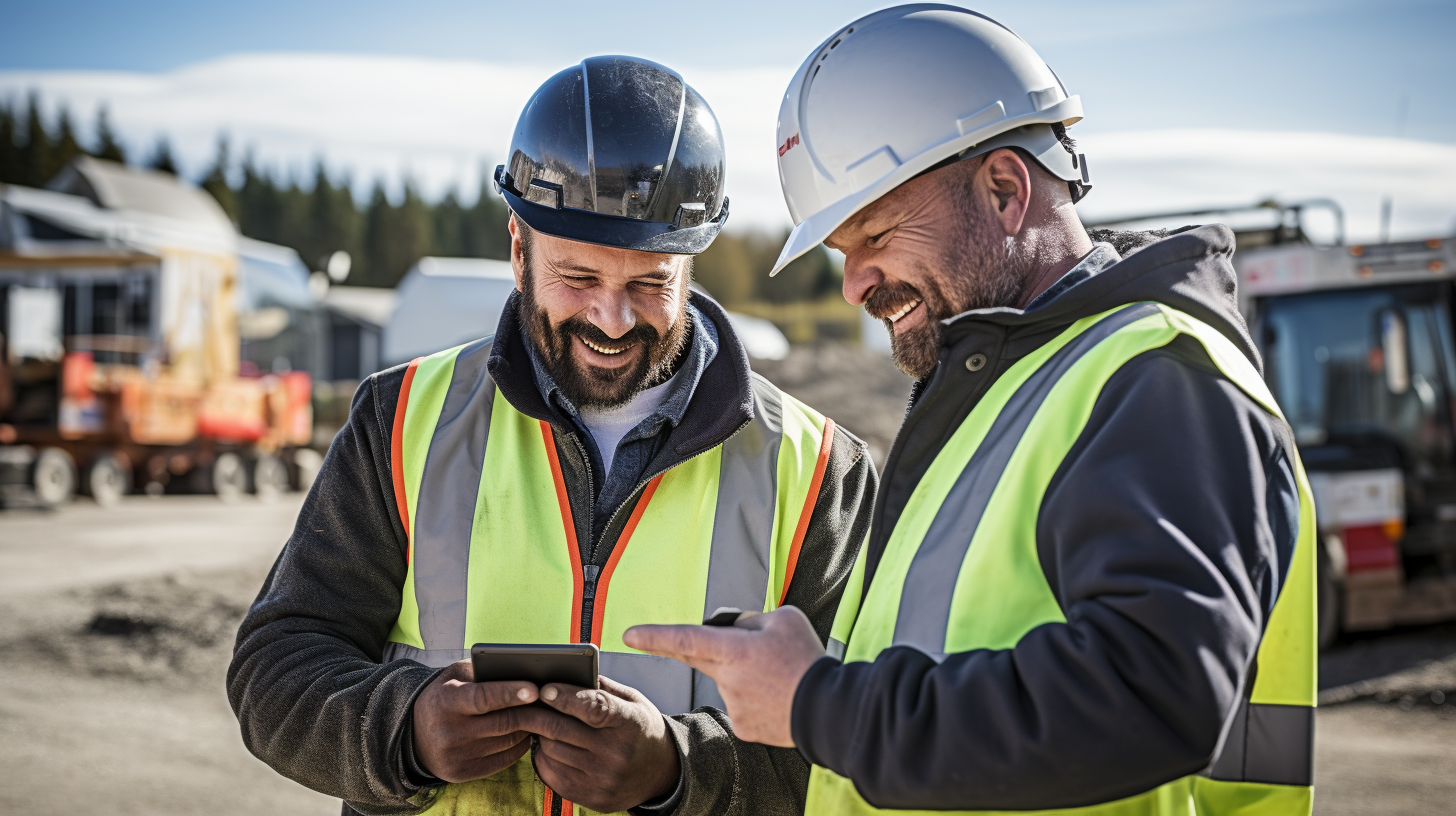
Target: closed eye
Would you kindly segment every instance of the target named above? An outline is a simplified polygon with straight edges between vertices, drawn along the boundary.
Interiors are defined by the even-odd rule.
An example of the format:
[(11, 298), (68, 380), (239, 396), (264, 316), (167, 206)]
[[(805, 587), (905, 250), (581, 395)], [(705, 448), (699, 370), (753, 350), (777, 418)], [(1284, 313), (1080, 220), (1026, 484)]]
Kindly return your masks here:
[(889, 236), (893, 233), (894, 229), (892, 228), (871, 236), (866, 241), (866, 246), (872, 249), (877, 249), (882, 247), (888, 242)]

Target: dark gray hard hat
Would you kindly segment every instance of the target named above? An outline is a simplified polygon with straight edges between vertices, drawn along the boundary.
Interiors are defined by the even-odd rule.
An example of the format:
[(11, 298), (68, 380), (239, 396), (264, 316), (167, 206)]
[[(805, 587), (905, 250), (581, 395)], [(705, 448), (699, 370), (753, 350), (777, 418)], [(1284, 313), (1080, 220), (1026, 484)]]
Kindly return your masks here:
[(621, 56), (592, 57), (549, 78), (534, 94), (518, 119), (507, 164), (497, 167), (494, 181), (513, 212), (535, 231), (571, 240), (658, 253), (697, 254), (708, 248), (728, 217), (728, 202), (724, 192), (725, 155), (721, 130), (709, 106), (675, 71), (646, 60)]

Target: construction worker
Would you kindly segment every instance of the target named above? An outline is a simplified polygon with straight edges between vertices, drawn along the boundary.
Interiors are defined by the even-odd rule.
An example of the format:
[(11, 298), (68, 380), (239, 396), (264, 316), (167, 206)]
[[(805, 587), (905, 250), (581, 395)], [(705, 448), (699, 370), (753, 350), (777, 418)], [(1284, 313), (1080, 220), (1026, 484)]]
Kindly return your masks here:
[(949, 6), (915, 5), (879, 11), (844, 27), (809, 56), (788, 89), (779, 119), (780, 178), (796, 225), (778, 267), (821, 241), (845, 254), (844, 296), (888, 324), (896, 362), (917, 379), (910, 407), (883, 471), (870, 533), (825, 652), (802, 615), (789, 608), (740, 620), (735, 627), (641, 627), (626, 633), (628, 645), (681, 659), (716, 679), (740, 737), (799, 749), (814, 765), (806, 810), (812, 816), (894, 810), (1054, 812), (1103, 815), (1310, 814), (1315, 671), (1314, 508), (1289, 428), (1260, 376), (1260, 361), (1236, 306), (1232, 232), (1222, 226), (1189, 227), (1164, 235), (1087, 233), (1072, 206), (1090, 189), (1090, 173), (1065, 128), (1083, 117), (1081, 103), (1022, 39), (985, 15)]
[[(518, 283), (492, 336), (373, 375), (361, 385), (288, 542), (240, 630), (228, 692), (249, 749), (288, 778), (345, 800), (346, 813), (565, 814), (580, 812), (771, 814), (800, 811), (810, 768), (797, 752), (737, 741), (712, 681), (676, 662), (636, 652), (622, 644), (622, 631), (643, 620), (700, 621), (720, 607), (766, 610), (793, 603), (827, 634), (868, 524), (876, 479), (864, 444), (754, 373), (724, 310), (688, 288), (692, 256), (706, 249), (727, 219), (723, 144), (718, 123), (703, 98), (670, 69), (641, 59), (599, 56), (562, 71), (543, 83), (522, 112), (496, 185), (511, 209), (512, 262)], [(468, 651), (476, 643), (594, 643), (600, 647), (601, 690), (514, 682), (473, 683)]]

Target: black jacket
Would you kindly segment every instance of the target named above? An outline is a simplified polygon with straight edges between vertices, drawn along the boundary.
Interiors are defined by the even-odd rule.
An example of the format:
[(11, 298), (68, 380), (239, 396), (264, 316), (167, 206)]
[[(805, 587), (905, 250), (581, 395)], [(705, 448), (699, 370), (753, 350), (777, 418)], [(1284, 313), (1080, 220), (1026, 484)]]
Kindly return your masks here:
[[(380, 663), (385, 642), (399, 611), (406, 570), (406, 539), (395, 503), (389, 458), (392, 423), (403, 376), (403, 366), (371, 376), (356, 392), (348, 423), (334, 440), (290, 538), (241, 627), (228, 677), (228, 694), (248, 749), (280, 773), (313, 789), (342, 798), (353, 810), (373, 814), (411, 813), (422, 800), (412, 757), (412, 703), (437, 671), (409, 660)], [(727, 716), (713, 708), (667, 719), (682, 759), (684, 785), (677, 814), (787, 814), (801, 811), (809, 774), (799, 753), (735, 740)], [(825, 639), (858, 548), (868, 529), (876, 477), (863, 443), (837, 427), (831, 455), (786, 602), (803, 609)], [(692, 303), (717, 327), (720, 349), (704, 372), (688, 410), (654, 460), (645, 479), (715, 446), (750, 422), (752, 405), (748, 359), (720, 307), (696, 294)], [(488, 367), (501, 393), (522, 413), (552, 422), (580, 542), (589, 547), (592, 504), (587, 485), (590, 467), (574, 426), (558, 410), (548, 406), (535, 386), (513, 297), (502, 316)], [(604, 540), (613, 542), (628, 512), (619, 512)], [(600, 564), (611, 555), (608, 546), (594, 554)], [(640, 487), (624, 504), (636, 503)]]
[[(870, 804), (892, 808), (1026, 810), (1083, 806), (1133, 795), (1209, 766), (1241, 695), (1248, 694), (1257, 647), (1292, 551), (1298, 518), (1291, 432), (1219, 373), (1197, 341), (1183, 337), (1134, 358), (1111, 378), (1045, 494), (1035, 530), (1039, 560), (1067, 622), (1036, 627), (1009, 650), (978, 650), (951, 655), (939, 664), (915, 648), (891, 647), (872, 662), (845, 664), (824, 657), (802, 679), (793, 704), (793, 737), (807, 758), (851, 779)], [(1082, 317), (1146, 299), (1178, 308), (1220, 330), (1258, 366), (1258, 355), (1236, 307), (1232, 233), (1219, 225), (1183, 231), (1138, 251), (1031, 312), (1003, 309), (969, 312), (947, 322), (939, 366), (918, 391), (885, 465), (866, 554), (869, 581), (907, 500), (934, 457), (993, 382), (1015, 363)], [(962, 364), (974, 352), (991, 361), (977, 373)]]

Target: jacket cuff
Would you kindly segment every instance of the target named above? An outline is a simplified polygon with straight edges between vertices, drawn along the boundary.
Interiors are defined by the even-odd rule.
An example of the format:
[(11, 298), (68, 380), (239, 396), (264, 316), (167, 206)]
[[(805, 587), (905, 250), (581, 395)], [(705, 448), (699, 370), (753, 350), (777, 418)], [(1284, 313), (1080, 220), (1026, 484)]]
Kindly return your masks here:
[(862, 710), (859, 704), (860, 690), (855, 688), (852, 676), (872, 664), (843, 665), (836, 658), (826, 655), (816, 660), (801, 679), (795, 693), (791, 711), (791, 735), (800, 753), (808, 763), (837, 771), (846, 766), (840, 761), (853, 745), (857, 722), (853, 714)]
[(664, 720), (679, 757), (680, 776), (672, 794), (654, 801), (650, 800), (628, 810), (630, 816), (668, 816), (678, 808), (684, 798), (687, 782), (687, 755), (684, 744), (687, 737), (686, 728), (672, 718), (664, 715)]

